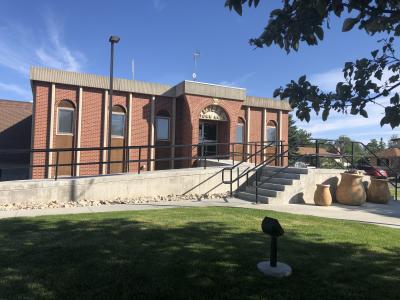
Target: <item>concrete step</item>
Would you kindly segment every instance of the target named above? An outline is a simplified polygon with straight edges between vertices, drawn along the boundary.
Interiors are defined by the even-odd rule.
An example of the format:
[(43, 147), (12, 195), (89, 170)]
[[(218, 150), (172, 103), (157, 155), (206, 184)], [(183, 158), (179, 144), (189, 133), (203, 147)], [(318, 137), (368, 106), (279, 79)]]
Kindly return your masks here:
[(292, 185), (293, 183), (293, 179), (279, 178), (263, 177), (263, 176), (260, 178), (260, 182), (276, 184), (285, 185)]
[(277, 171), (284, 170), (285, 173), (305, 174), (308, 174), (308, 170), (307, 168), (303, 168), (287, 167), (281, 167), (269, 166), (265, 166), (264, 169), (273, 171)]
[[(261, 183), (259, 180), (258, 184), (259, 188), (267, 189), (277, 191), (284, 191), (285, 189), (285, 185), (281, 184), (267, 183)], [(252, 186), (255, 186), (256, 184), (257, 183), (253, 182)]]
[[(241, 191), (236, 194), (236, 196), (237, 198), (248, 201), (255, 202), (256, 200), (256, 195), (254, 194), (243, 191)], [(269, 198), (265, 196), (261, 195), (258, 195), (258, 203), (268, 204), (269, 202)]]
[(263, 176), (277, 178), (295, 179), (296, 180), (300, 179), (301, 174), (291, 173), (287, 173), (282, 171), (278, 171), (266, 170), (264, 168), (262, 172)]
[[(276, 197), (278, 193), (277, 191), (273, 190), (266, 189), (258, 187), (258, 194), (261, 195), (268, 197)], [(246, 192), (254, 194), (256, 193), (256, 187), (254, 186), (249, 186), (247, 187), (246, 188)]]

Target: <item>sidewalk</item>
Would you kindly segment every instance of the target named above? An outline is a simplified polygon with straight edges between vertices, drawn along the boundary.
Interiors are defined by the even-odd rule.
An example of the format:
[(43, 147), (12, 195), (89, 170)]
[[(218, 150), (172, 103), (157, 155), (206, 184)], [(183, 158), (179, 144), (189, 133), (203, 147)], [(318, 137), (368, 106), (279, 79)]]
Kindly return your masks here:
[(356, 221), (384, 226), (386, 226), (400, 229), (400, 202), (396, 201), (392, 201), (387, 205), (383, 205), (367, 203), (362, 206), (347, 206), (336, 204), (329, 207), (321, 207), (312, 205), (298, 204), (278, 205), (256, 204), (234, 198), (231, 198), (225, 201), (220, 199), (216, 200), (192, 201), (176, 201), (151, 203), (147, 204), (96, 206), (86, 207), (62, 208), (56, 208), (29, 210), (0, 211), (0, 219), (16, 217), (32, 217), (48, 215), (91, 213), (122, 211), (131, 211), (157, 209), (163, 209), (185, 207), (210, 207), (214, 206), (247, 208), (276, 211), (304, 215), (309, 215), (330, 218)]

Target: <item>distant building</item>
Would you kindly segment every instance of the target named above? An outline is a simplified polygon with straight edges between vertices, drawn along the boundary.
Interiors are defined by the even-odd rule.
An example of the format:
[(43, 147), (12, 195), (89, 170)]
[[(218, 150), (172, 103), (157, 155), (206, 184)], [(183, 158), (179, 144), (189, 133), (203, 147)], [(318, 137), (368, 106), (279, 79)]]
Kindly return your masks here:
[[(380, 151), (376, 153), (377, 158), (379, 159), (373, 158), (372, 160), (372, 164), (376, 166), (382, 167), (384, 169), (388, 171), (391, 171), (386, 167), (388, 166), (393, 170), (396, 172), (400, 172), (400, 148), (389, 148)], [(389, 175), (393, 175), (395, 174), (391, 174)]]
[[(19, 101), (7, 100), (0, 100), (0, 150), (25, 149), (30, 149), (31, 145), (32, 110), (32, 103)], [(28, 153), (23, 154), (19, 153), (8, 153), (6, 154), (0, 154), (0, 180), (21, 179), (26, 179), (29, 175), (29, 168), (30, 154)]]
[[(316, 151), (316, 147), (309, 146), (305, 146), (303, 147), (298, 147), (297, 154), (297, 155), (301, 156), (298, 160), (305, 163), (308, 165), (315, 165), (315, 160), (317, 155)], [(329, 152), (328, 150), (322, 147), (320, 147), (318, 151), (318, 154), (321, 160), (323, 158), (329, 159), (325, 161), (328, 162), (333, 162), (340, 163), (345, 166), (347, 166), (348, 162), (342, 160), (342, 159), (338, 153)]]

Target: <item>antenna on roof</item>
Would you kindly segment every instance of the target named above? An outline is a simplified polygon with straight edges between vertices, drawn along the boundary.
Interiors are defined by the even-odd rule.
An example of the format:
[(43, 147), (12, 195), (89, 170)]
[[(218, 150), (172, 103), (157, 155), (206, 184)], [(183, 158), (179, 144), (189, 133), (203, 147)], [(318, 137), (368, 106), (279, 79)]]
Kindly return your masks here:
[(197, 60), (199, 59), (200, 55), (199, 49), (198, 51), (197, 49), (193, 54), (194, 64), (194, 70), (192, 75), (193, 81), (197, 81)]
[(135, 70), (134, 59), (132, 59), (132, 80), (135, 80)]

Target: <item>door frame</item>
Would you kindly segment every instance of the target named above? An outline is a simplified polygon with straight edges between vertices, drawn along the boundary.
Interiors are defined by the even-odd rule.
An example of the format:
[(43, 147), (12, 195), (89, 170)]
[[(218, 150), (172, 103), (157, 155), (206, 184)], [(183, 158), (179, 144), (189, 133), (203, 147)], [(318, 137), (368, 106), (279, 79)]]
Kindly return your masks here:
[[(200, 119), (199, 124), (199, 135), (198, 142), (200, 146), (199, 149), (200, 150), (199, 152), (202, 157), (206, 155), (204, 154), (209, 152), (204, 148), (208, 147), (201, 144), (212, 143), (218, 143), (219, 137), (219, 123), (218, 121), (206, 120)], [(216, 139), (214, 140), (205, 140), (204, 137), (204, 124), (206, 123), (211, 123), (217, 125), (215, 126), (216, 130)]]

